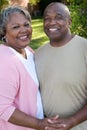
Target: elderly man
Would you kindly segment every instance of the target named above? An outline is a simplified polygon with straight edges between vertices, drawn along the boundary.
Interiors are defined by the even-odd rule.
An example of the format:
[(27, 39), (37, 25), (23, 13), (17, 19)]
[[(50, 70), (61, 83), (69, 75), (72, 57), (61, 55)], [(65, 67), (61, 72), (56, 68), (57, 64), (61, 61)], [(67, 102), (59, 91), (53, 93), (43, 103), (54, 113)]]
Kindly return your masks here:
[[(64, 4), (56, 2), (53, 2), (47, 6), (44, 12), (44, 30), (49, 39), (49, 43), (48, 43), (36, 50), (35, 57), (36, 67), (39, 80), (40, 84), (40, 88), (42, 97), (43, 104), (45, 116), (48, 117), (55, 115), (59, 115), (59, 118), (55, 126), (57, 130), (87, 130), (87, 78), (87, 39), (81, 37), (77, 35), (72, 34), (70, 30), (71, 19), (69, 9)], [(61, 125), (64, 124), (63, 126)]]

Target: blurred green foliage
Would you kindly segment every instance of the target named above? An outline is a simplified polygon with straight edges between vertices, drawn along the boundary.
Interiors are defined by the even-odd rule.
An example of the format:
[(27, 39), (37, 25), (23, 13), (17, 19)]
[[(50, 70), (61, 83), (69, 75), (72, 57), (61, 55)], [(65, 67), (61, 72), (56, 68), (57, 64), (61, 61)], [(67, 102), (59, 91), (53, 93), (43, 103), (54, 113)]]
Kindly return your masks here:
[(48, 41), (48, 38), (44, 32), (43, 27), (43, 18), (41, 17), (42, 18), (38, 17), (40, 18), (33, 18), (32, 21), (32, 26), (33, 30), (32, 33), (32, 39), (30, 43), (30, 47), (31, 47), (35, 50), (36, 49), (40, 46), (44, 44)]
[(87, 6), (86, 8), (87, 5), (86, 5), (82, 3), (83, 4), (77, 5), (74, 4), (69, 6), (69, 8), (71, 12), (72, 21), (71, 30), (73, 33), (77, 34), (86, 38), (87, 38)]
[(8, 5), (9, 5), (9, 0), (0, 0), (0, 12), (2, 8)]
[(41, 1), (39, 0), (29, 0), (29, 2), (31, 5), (35, 5)]

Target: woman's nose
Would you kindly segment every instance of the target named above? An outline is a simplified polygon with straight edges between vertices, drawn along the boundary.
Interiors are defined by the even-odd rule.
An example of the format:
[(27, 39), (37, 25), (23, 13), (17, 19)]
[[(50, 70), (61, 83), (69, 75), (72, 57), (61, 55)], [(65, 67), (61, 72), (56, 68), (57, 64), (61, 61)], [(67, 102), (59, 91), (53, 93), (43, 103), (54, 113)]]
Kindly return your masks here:
[(25, 32), (26, 30), (25, 26), (21, 26), (20, 30), (21, 32)]

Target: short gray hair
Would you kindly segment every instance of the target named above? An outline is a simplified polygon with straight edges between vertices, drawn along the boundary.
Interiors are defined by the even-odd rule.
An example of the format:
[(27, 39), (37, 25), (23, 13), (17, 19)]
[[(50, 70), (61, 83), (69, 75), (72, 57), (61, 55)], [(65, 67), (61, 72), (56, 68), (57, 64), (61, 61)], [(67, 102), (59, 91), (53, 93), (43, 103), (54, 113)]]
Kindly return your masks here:
[(1, 11), (0, 16), (0, 38), (1, 40), (4, 36), (6, 32), (6, 27), (8, 20), (9, 22), (10, 15), (16, 12), (18, 12), (24, 15), (27, 20), (28, 18), (28, 20), (31, 24), (31, 18), (30, 14), (27, 9), (24, 8), (20, 6), (12, 6), (5, 8)]
[(64, 14), (64, 16), (65, 14), (67, 18), (70, 18), (70, 12), (68, 7), (64, 4), (60, 2), (53, 2), (49, 4), (48, 4), (44, 11), (43, 17), (44, 15), (45, 17), (46, 10), (49, 10), (50, 7), (50, 10), (52, 6), (57, 6), (57, 8), (61, 8)]

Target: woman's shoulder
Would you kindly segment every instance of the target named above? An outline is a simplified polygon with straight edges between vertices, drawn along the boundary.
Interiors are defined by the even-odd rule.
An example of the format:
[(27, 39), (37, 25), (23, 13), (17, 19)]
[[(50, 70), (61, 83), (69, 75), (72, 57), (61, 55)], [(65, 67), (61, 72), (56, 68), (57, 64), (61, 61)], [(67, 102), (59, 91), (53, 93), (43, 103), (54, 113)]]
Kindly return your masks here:
[(13, 65), (15, 61), (18, 61), (14, 59), (16, 58), (14, 53), (12, 52), (10, 48), (2, 44), (0, 44), (0, 58), (2, 62), (3, 63), (8, 64), (12, 63)]
[(4, 45), (5, 44), (0, 44), (0, 54), (4, 54), (2, 55), (9, 53), (11, 53), (10, 49), (8, 49), (10, 48)]

